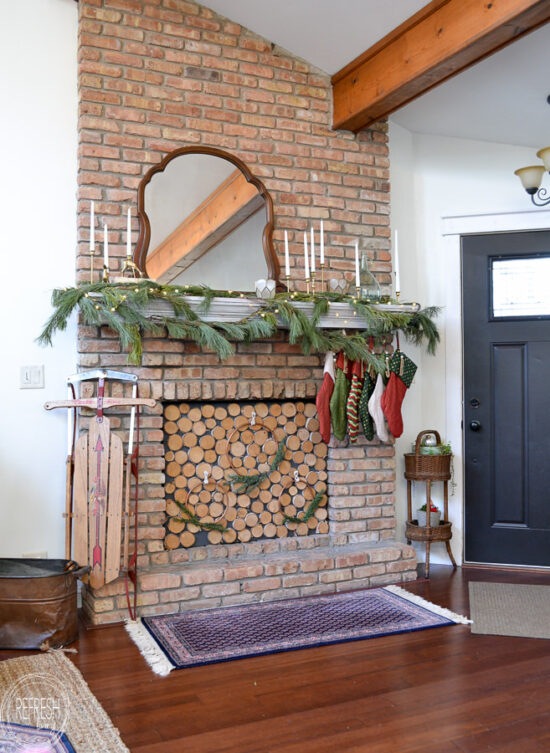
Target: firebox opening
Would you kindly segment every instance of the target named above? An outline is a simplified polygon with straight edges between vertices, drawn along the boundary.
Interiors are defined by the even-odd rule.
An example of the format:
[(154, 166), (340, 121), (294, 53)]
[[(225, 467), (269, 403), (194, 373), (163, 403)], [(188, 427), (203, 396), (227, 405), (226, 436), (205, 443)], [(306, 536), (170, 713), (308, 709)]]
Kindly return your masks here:
[(321, 437), (316, 407), (313, 402), (285, 401), (193, 403), (189, 402), (164, 402), (164, 425), (166, 518), (164, 545), (169, 550), (211, 544), (242, 542), (266, 538), (270, 539), (328, 533), (327, 460), (328, 449)]

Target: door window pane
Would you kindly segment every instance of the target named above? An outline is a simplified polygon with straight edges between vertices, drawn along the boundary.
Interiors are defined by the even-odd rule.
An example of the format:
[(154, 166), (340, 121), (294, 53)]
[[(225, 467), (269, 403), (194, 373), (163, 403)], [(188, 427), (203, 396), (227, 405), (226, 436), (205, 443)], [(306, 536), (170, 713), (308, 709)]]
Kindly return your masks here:
[(550, 255), (539, 255), (531, 257), (527, 256), (519, 258), (499, 258), (491, 260), (491, 282), (492, 318), (533, 317), (550, 316)]

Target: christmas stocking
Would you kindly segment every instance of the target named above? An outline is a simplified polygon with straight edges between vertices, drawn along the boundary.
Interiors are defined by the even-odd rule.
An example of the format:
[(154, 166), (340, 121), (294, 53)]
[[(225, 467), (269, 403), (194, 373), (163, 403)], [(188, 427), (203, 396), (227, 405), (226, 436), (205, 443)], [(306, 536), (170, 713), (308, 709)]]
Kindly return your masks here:
[(373, 420), (368, 409), (368, 402), (374, 390), (376, 382), (376, 377), (371, 375), (370, 369), (365, 375), (363, 386), (359, 403), (359, 415), (364, 435), (369, 441), (374, 439), (375, 433), (375, 428)]
[(403, 422), (401, 412), (401, 406), (407, 390), (412, 382), (417, 368), (415, 364), (405, 355), (398, 350), (396, 350), (389, 362), (389, 368), (390, 374), (388, 383), (385, 391), (381, 399), (381, 406), (389, 428), (393, 436), (397, 438), (401, 436), (403, 432)]
[(381, 406), (381, 401), (384, 391), (384, 380), (381, 374), (378, 374), (374, 390), (368, 402), (368, 410), (373, 419), (377, 435), (382, 442), (387, 443), (389, 440), (389, 435), (386, 427), (385, 418)]
[(347, 375), (348, 367), (347, 357), (341, 352), (337, 356), (336, 363), (335, 380), (334, 389), (330, 401), (330, 412), (332, 428), (334, 436), (339, 440), (343, 440), (346, 437), (347, 429), (346, 404), (350, 388), (350, 383)]
[(320, 432), (323, 440), (326, 444), (330, 441), (331, 431), (330, 404), (330, 400), (333, 393), (335, 381), (334, 362), (334, 352), (327, 352), (325, 359), (323, 381), (316, 398), (316, 404), (319, 420)]
[(359, 401), (361, 396), (363, 384), (363, 363), (360, 361), (353, 361), (352, 370), (351, 384), (346, 406), (346, 410), (348, 429), (348, 433), (351, 443), (356, 443), (359, 432)]

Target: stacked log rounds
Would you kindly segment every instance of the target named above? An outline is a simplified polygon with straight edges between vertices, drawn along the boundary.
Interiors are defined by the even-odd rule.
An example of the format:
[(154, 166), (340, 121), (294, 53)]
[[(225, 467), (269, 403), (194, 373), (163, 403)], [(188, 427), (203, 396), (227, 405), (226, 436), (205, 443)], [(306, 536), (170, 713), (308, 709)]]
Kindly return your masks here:
[[(244, 542), (260, 539), (328, 532), (326, 485), (327, 479), (326, 465), (328, 450), (321, 437), (315, 404), (302, 402), (223, 403), (167, 403), (164, 408), (166, 500), (165, 548), (170, 549), (197, 545)], [(303, 518), (316, 494), (322, 494), (321, 504), (307, 521), (291, 522), (287, 518)], [(261, 481), (245, 488), (234, 477), (247, 478), (260, 475)], [(278, 463), (275, 457), (284, 439), (284, 455)]]

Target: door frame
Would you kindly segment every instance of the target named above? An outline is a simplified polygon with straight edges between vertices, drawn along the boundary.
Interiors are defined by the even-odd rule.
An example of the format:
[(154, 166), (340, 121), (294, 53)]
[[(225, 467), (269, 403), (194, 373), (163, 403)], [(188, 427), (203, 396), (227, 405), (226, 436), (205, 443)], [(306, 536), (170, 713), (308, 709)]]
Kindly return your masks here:
[(453, 539), (456, 549), (460, 554), (460, 563), (464, 563), (464, 522), (465, 510), (464, 487), (464, 436), (462, 431), (464, 378), (463, 371), (463, 343), (461, 257), (461, 237), (465, 235), (533, 230), (550, 230), (550, 209), (493, 214), (473, 214), (442, 217), (440, 222), (442, 243), (446, 264), (446, 293), (444, 313), (445, 329), (444, 347), (445, 351), (445, 396), (446, 436), (452, 445), (455, 457), (453, 462), (454, 468), (455, 496), (461, 502), (460, 520), (453, 522)]

